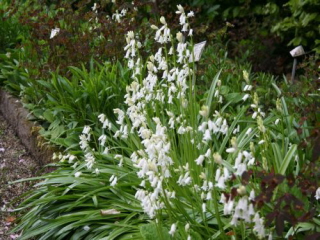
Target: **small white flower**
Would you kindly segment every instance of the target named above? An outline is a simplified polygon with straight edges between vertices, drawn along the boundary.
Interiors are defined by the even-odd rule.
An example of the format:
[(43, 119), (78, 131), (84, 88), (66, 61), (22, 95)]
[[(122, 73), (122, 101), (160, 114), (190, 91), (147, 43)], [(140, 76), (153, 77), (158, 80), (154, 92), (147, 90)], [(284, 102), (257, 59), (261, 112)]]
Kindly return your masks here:
[(201, 132), (205, 132), (206, 128), (208, 124), (207, 122), (203, 122), (198, 128), (199, 131)]
[(252, 216), (255, 214), (254, 208), (252, 203), (249, 204), (248, 213), (251, 217)]
[(224, 189), (226, 188), (225, 181), (226, 180), (224, 176), (220, 176), (220, 179), (219, 177), (217, 184), (216, 182), (215, 186), (223, 190)]
[(236, 226), (238, 222), (238, 218), (235, 214), (232, 218), (231, 222), (229, 223), (233, 226)]
[(211, 153), (211, 149), (209, 148), (205, 154), (205, 157), (208, 158), (210, 157)]
[(216, 171), (215, 179), (216, 183), (219, 179), (221, 175), (221, 170), (219, 167)]
[(231, 148), (226, 149), (226, 152), (229, 153), (234, 153), (236, 150), (237, 149), (233, 147)]
[(102, 123), (105, 121), (106, 117), (106, 115), (104, 114), (100, 114), (98, 117), (99, 121)]
[(84, 134), (88, 134), (90, 132), (91, 128), (89, 126), (85, 126), (82, 132)]
[(185, 231), (188, 232), (190, 228), (190, 224), (188, 222), (185, 226)]
[(197, 165), (202, 165), (203, 161), (204, 161), (205, 157), (204, 155), (200, 155), (195, 161)]
[(275, 125), (279, 125), (278, 124), (280, 121), (280, 119), (276, 119), (275, 124)]
[(212, 193), (210, 192), (208, 192), (206, 198), (206, 200), (211, 200), (212, 198)]
[(226, 198), (224, 194), (225, 193), (222, 193), (220, 199), (220, 201), (218, 202), (225, 204), (226, 202)]
[(244, 91), (251, 91), (252, 89), (252, 85), (246, 85), (243, 90)]
[(103, 146), (104, 146), (107, 138), (108, 137), (104, 134), (100, 136), (98, 140), (100, 141), (100, 145)]
[(76, 156), (72, 155), (70, 155), (69, 158), (68, 163), (73, 163), (76, 158)]
[[(234, 201), (233, 200), (229, 200), (225, 205), (224, 203), (224, 215), (228, 215), (232, 213), (233, 208), (234, 204)], [(222, 195), (224, 195), (223, 193)]]
[(83, 228), (85, 231), (89, 231), (90, 229), (90, 227), (86, 225), (86, 226), (83, 227)]
[(172, 237), (176, 231), (176, 224), (174, 224), (176, 223), (172, 224), (169, 232), (169, 233)]
[(265, 141), (266, 140), (261, 140), (257, 143), (260, 145), (264, 143)]
[(103, 154), (107, 155), (108, 153), (109, 155), (109, 149), (110, 148), (106, 147), (103, 152)]
[(230, 175), (228, 170), (225, 166), (223, 169), (224, 174), (224, 178), (227, 179), (231, 176)]
[(60, 31), (60, 28), (56, 28), (51, 30), (50, 39), (54, 38)]
[(187, 17), (194, 17), (194, 13), (195, 12), (191, 11), (187, 14)]
[(246, 131), (245, 135), (249, 135), (252, 131), (252, 128), (250, 128)]
[(178, 6), (177, 4), (178, 11), (176, 11), (177, 14), (181, 14), (184, 13), (184, 8), (179, 4)]
[(116, 184), (118, 179), (117, 178), (115, 175), (112, 175), (109, 180), (110, 184), (110, 186), (114, 187)]
[(186, 24), (183, 24), (183, 27), (181, 31), (183, 32), (187, 32), (188, 30), (188, 23), (184, 23)]
[(246, 101), (250, 96), (250, 94), (245, 94), (243, 98), (241, 99), (244, 101)]
[(258, 113), (259, 112), (254, 112), (252, 116), (253, 120), (254, 119), (257, 117)]
[(77, 178), (81, 176), (80, 175), (83, 173), (81, 172), (77, 172), (73, 175)]
[(320, 186), (316, 191), (315, 197), (318, 201), (320, 198)]
[(254, 200), (255, 196), (255, 192), (253, 188), (250, 192), (249, 200)]
[(203, 137), (203, 141), (206, 141), (204, 142), (211, 140), (212, 140), (211, 134), (208, 128), (205, 132), (204, 136)]
[(206, 203), (203, 203), (202, 206), (202, 212), (205, 213), (206, 213)]
[(97, 3), (94, 3), (93, 8), (92, 6), (92, 11), (96, 11), (97, 9)]
[(236, 133), (240, 132), (240, 125), (238, 125), (237, 128), (236, 127), (233, 131), (233, 134), (238, 134)]
[(263, 220), (264, 219), (260, 218), (259, 213), (256, 213), (254, 217), (253, 221), (255, 224), (253, 229), (254, 233), (255, 231), (257, 235), (260, 239), (261, 238), (265, 237), (265, 232)]
[(170, 47), (169, 52), (168, 54), (171, 55), (173, 55), (173, 47)]

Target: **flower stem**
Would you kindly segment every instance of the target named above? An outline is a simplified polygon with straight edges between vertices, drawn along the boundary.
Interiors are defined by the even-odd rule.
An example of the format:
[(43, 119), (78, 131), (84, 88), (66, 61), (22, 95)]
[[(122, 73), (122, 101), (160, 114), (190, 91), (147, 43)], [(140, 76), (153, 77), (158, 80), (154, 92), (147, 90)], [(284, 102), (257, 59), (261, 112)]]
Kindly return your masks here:
[(222, 235), (223, 239), (226, 239), (226, 237), (223, 227), (223, 223), (220, 217), (218, 205), (218, 201), (217, 190), (215, 186), (213, 189), (213, 202), (215, 211), (215, 215), (218, 223), (219, 229)]

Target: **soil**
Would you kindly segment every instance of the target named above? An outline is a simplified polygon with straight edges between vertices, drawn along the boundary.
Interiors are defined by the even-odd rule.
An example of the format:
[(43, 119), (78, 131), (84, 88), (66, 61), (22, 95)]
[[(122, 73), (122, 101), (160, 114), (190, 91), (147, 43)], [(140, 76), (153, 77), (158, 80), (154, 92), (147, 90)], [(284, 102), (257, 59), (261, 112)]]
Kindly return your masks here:
[(19, 183), (12, 183), (12, 182), (20, 179), (33, 177), (41, 174), (41, 169), (42, 169), (26, 150), (19, 139), (15, 135), (13, 130), (4, 119), (2, 115), (0, 115), (0, 240), (10, 240), (18, 238), (19, 234), (14, 233), (10, 233), (10, 231), (17, 223), (19, 216), (14, 210), (22, 200), (19, 196), (24, 193), (32, 189), (32, 187), (35, 182), (27, 181)]

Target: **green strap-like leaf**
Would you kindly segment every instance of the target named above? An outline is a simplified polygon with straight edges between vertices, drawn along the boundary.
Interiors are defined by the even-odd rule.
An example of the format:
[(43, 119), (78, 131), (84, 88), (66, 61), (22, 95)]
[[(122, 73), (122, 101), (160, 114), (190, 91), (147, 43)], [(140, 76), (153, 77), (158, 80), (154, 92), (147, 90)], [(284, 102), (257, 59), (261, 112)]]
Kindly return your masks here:
[(296, 143), (295, 145), (292, 145), (292, 146), (287, 153), (284, 159), (281, 164), (279, 173), (283, 175), (284, 175), (291, 161), (294, 160), (294, 157), (296, 153), (297, 147)]

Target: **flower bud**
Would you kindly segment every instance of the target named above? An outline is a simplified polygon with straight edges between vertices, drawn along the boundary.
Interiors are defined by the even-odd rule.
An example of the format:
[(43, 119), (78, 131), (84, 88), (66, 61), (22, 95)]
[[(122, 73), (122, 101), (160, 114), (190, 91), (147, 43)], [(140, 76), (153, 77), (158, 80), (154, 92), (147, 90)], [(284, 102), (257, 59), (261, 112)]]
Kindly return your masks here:
[(214, 153), (213, 156), (215, 163), (220, 164), (222, 164), (222, 158), (220, 154), (218, 153)]
[(176, 35), (176, 39), (181, 43), (183, 42), (183, 34), (180, 32), (179, 31)]
[(153, 25), (151, 25), (151, 28), (155, 30), (158, 30), (159, 28), (157, 26)]
[(237, 193), (240, 195), (244, 195), (246, 193), (246, 189), (245, 186), (241, 185), (237, 190)]
[(200, 115), (204, 117), (208, 117), (209, 113), (209, 107), (205, 105), (204, 104), (201, 108), (201, 110), (199, 112)]
[(165, 18), (163, 16), (160, 18), (160, 22), (164, 25), (166, 25), (167, 24)]

